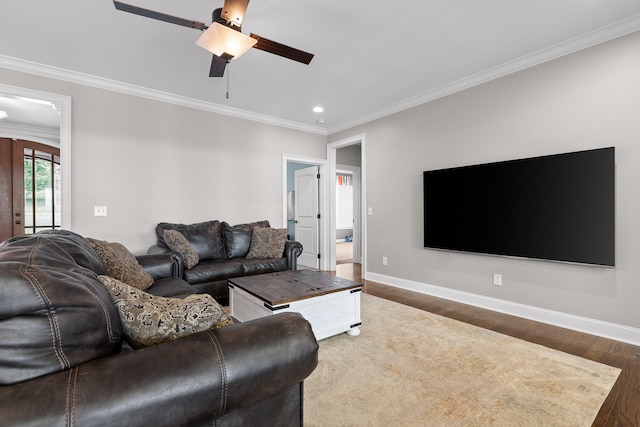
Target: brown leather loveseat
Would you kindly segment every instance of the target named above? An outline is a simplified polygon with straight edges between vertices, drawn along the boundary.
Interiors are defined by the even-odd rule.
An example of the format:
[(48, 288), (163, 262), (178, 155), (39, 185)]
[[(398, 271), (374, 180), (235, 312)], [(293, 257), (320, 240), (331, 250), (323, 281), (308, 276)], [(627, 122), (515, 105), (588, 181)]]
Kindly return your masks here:
[[(302, 425), (302, 382), (314, 369), (317, 363), (317, 343), (308, 322), (297, 314), (289, 313), (193, 334), (176, 340), (136, 350), (123, 345), (123, 325), (109, 293), (96, 277), (105, 273), (101, 260), (83, 237), (70, 232), (51, 231), (8, 240), (0, 244), (0, 426), (172, 426), (223, 426)], [(195, 292), (177, 276), (174, 257), (170, 253), (138, 257), (155, 281), (149, 290), (158, 294), (181, 287), (188, 294)]]
[[(163, 222), (158, 224), (155, 230), (158, 243), (148, 249), (148, 254), (154, 254), (168, 252), (175, 253), (182, 261), (182, 275), (183, 279), (201, 292), (211, 294), (221, 305), (228, 305), (228, 290), (227, 279), (237, 277), (297, 269), (297, 259), (301, 254), (303, 249), (302, 244), (296, 241), (284, 240), (284, 250), (273, 258), (250, 258), (249, 253), (252, 246), (252, 237), (254, 228), (268, 229), (272, 230), (269, 222), (265, 220), (245, 224), (231, 225), (223, 221), (214, 220), (193, 224), (178, 224)], [(186, 267), (181, 253), (170, 250), (165, 241), (164, 234), (168, 230), (177, 230), (182, 234), (198, 255), (199, 261), (193, 267)]]

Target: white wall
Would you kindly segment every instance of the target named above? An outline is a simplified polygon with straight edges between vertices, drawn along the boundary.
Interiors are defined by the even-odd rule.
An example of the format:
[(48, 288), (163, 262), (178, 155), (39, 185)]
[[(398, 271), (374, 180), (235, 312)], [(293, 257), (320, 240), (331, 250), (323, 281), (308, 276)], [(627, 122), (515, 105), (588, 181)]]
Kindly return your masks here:
[[(225, 220), (231, 224), (266, 219), (275, 227), (282, 227), (282, 154), (321, 158), (326, 155), (326, 137), (322, 136), (188, 108), (123, 94), (12, 71), (0, 68), (0, 80), (4, 84), (72, 96), (72, 229), (82, 235), (122, 243), (135, 253), (145, 253), (147, 248), (155, 243), (154, 226), (161, 221), (190, 223), (214, 219)], [(93, 217), (93, 205), (107, 205), (108, 217)]]
[[(637, 307), (640, 299), (640, 78), (640, 32), (532, 68), (331, 136), (330, 142), (358, 134), (367, 133), (367, 201), (374, 211), (367, 224), (367, 277), (382, 278), (391, 283), (410, 283), (426, 289), (429, 285), (638, 328), (640, 324)], [(615, 145), (617, 158), (616, 233), (617, 267), (613, 269), (429, 250), (423, 248), (423, 221), (422, 171), (427, 170), (597, 148)], [(492, 273), (503, 274), (503, 287), (492, 285)], [(382, 256), (388, 257), (388, 266), (381, 266)]]

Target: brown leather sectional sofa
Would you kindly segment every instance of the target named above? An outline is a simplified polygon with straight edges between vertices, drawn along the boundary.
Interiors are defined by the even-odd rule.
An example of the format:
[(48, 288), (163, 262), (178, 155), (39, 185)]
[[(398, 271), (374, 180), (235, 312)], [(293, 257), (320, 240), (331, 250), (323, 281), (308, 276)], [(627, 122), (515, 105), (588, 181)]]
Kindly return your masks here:
[[(101, 261), (83, 237), (67, 231), (49, 231), (30, 236), (14, 238), (0, 244), (0, 426), (119, 426), (243, 426), (302, 425), (302, 382), (314, 369), (317, 363), (317, 343), (308, 322), (296, 314), (288, 313), (195, 334), (169, 342), (133, 351), (123, 343), (123, 327), (109, 293), (96, 278), (105, 272)], [(155, 282), (148, 291), (157, 295), (184, 296), (198, 292), (179, 277), (178, 265), (171, 253), (137, 257)]]

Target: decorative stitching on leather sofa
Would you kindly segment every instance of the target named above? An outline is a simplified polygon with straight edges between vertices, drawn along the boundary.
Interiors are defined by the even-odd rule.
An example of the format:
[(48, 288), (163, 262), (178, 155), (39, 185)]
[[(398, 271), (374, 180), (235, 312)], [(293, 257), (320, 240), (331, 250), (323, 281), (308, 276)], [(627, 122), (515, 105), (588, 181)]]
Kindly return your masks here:
[[(95, 300), (100, 306), (105, 316), (106, 320), (107, 333), (110, 341), (111, 342), (119, 341), (119, 339), (114, 336), (112, 326), (112, 321), (109, 310), (105, 303), (103, 299), (98, 296), (98, 295), (91, 286), (86, 286), (87, 281), (88, 277), (85, 275), (81, 283), (84, 287), (95, 299)], [(117, 320), (120, 321), (120, 319)]]
[(69, 376), (67, 386), (66, 396), (65, 419), (65, 423), (67, 427), (71, 427), (75, 425), (75, 406), (77, 385), (77, 381), (78, 373), (79, 369), (76, 367), (69, 370)]
[(224, 354), (222, 350), (221, 346), (216, 336), (213, 333), (209, 332), (207, 334), (210, 338), (214, 346), (218, 359), (221, 375), (222, 384), (221, 387), (221, 393), (222, 395), (219, 416), (215, 418), (218, 418), (224, 414), (226, 410), (227, 401), (228, 397), (228, 383), (226, 367), (226, 362), (224, 358)]
[(26, 281), (28, 281), (35, 293), (39, 298), (42, 307), (46, 312), (46, 316), (49, 323), (52, 341), (52, 348), (54, 353), (60, 364), (62, 369), (69, 368), (71, 365), (69, 361), (66, 357), (60, 344), (60, 332), (56, 317), (52, 311), (52, 305), (42, 286), (37, 279), (37, 278), (30, 274), (30, 266), (26, 265), (22, 265), (19, 270)]

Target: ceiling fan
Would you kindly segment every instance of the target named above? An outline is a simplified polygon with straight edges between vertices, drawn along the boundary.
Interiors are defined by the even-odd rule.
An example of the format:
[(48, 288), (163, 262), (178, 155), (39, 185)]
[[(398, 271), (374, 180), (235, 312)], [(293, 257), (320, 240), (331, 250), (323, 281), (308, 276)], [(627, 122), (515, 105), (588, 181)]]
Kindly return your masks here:
[(117, 10), (199, 30), (204, 32), (195, 44), (213, 53), (209, 77), (223, 77), (227, 63), (243, 54), (251, 47), (306, 64), (310, 63), (315, 55), (273, 41), (253, 33), (246, 37), (241, 31), (241, 24), (248, 5), (249, 0), (225, 0), (223, 7), (215, 9), (212, 14), (212, 25), (208, 26), (201, 22), (186, 19), (124, 3), (114, 0), (113, 2)]

